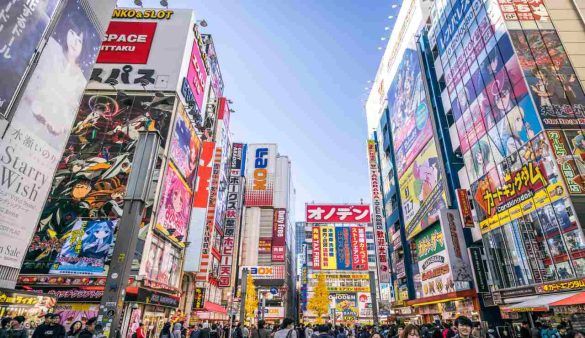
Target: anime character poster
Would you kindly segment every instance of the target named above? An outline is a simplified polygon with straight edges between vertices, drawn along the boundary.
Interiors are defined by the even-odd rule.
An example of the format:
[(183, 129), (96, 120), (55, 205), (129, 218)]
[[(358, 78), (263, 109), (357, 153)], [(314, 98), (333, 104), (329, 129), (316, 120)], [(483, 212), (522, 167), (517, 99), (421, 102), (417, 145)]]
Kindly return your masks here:
[(443, 179), (439, 165), (439, 160), (435, 142), (431, 140), (399, 180), (402, 208), (405, 219), (405, 229), (407, 238), (410, 239), (431, 224), (438, 220), (440, 209), (446, 207), (446, 197), (443, 186)]
[(584, 122), (580, 122), (576, 119), (585, 117), (585, 95), (558, 36), (554, 30), (512, 30), (510, 35), (518, 53), (519, 60), (543, 123), (546, 129), (574, 128), (579, 125), (585, 126)]
[(433, 134), (429, 112), (426, 102), (426, 97), (422, 81), (421, 70), (416, 49), (406, 48), (396, 74), (388, 92), (388, 106), (393, 139), (393, 143), (398, 176), (400, 178), (406, 169), (423, 148)]
[(166, 172), (161, 192), (156, 222), (156, 227), (164, 231), (181, 241), (185, 240), (186, 233), (190, 218), (192, 192), (191, 191), (184, 180), (180, 177), (173, 164), (168, 163)]
[(81, 322), (84, 327), (88, 319), (92, 318), (97, 316), (99, 309), (99, 304), (70, 303), (71, 304), (59, 304), (55, 305), (53, 313), (58, 314), (60, 318), (60, 323), (66, 327), (67, 329), (77, 321)]
[(3, 14), (2, 19), (2, 23), (3, 29), (0, 29), (0, 41), (4, 42), (0, 48), (0, 71), (3, 75), (0, 81), (0, 116), (7, 116), (8, 112), (7, 110), (28, 65), (29, 61), (32, 57), (55, 11), (58, 0), (41, 0), (32, 5), (32, 6), (26, 2), (5, 2), (0, 6), (0, 10)]
[(41, 214), (37, 229), (23, 263), (22, 272), (40, 274), (49, 273), (67, 240), (67, 235), (73, 230), (78, 219), (91, 220), (108, 219), (113, 221), (121, 217), (127, 181), (131, 170), (133, 154), (140, 131), (147, 130), (158, 130), (161, 135), (163, 145), (168, 132), (168, 126), (173, 106), (173, 98), (163, 100), (149, 96), (123, 97), (96, 95), (86, 95), (82, 100), (76, 120), (66, 147), (57, 167), (49, 195)]
[(176, 118), (170, 143), (170, 153), (171, 159), (185, 179), (189, 187), (191, 187), (196, 173), (197, 165), (201, 148), (201, 142), (195, 132), (195, 130), (185, 111), (181, 103), (178, 110), (178, 115)]
[(49, 273), (54, 274), (74, 274), (103, 275), (105, 272), (105, 262), (113, 249), (117, 220), (96, 220), (88, 221), (78, 219), (72, 230), (65, 235), (66, 239)]

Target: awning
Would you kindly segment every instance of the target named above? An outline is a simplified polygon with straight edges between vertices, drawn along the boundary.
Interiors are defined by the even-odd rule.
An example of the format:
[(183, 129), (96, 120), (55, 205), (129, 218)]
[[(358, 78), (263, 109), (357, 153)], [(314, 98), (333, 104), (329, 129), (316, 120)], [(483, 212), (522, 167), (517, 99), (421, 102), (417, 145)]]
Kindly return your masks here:
[(519, 303), (508, 306), (501, 306), (500, 309), (504, 312), (546, 312), (550, 310), (551, 304), (560, 301), (578, 294), (578, 292), (574, 292), (572, 293), (566, 293), (546, 295), (539, 296)]
[(555, 302), (550, 304), (550, 306), (569, 306), (585, 304), (585, 292), (581, 292), (576, 294), (575, 294), (566, 298)]
[(218, 304), (210, 302), (205, 302), (203, 310), (200, 311), (203, 312), (213, 312), (223, 314), (227, 314), (227, 310), (225, 308)]

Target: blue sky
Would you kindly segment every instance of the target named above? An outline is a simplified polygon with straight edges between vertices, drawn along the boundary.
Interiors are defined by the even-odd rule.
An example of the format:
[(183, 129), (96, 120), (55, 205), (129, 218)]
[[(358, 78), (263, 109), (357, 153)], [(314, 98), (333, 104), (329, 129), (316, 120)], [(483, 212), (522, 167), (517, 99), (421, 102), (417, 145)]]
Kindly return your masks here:
[[(231, 120), (232, 140), (250, 143), (268, 142), (277, 143), (280, 154), (289, 156), (292, 162), (293, 180), (296, 190), (296, 220), (303, 220), (305, 202), (370, 202), (370, 192), (366, 152), (366, 120), (363, 105), (367, 92), (368, 80), (373, 80), (383, 52), (377, 48), (387, 44), (380, 38), (391, 33), (384, 28), (391, 25), (400, 7), (391, 8), (401, 0), (168, 0), (170, 8), (194, 8), (198, 19), (204, 18), (209, 25), (201, 32), (212, 33), (225, 85), (225, 95), (235, 103), (231, 106), (236, 111)], [(160, 7), (158, 0), (143, 0), (144, 7)], [(131, 0), (118, 1), (120, 6), (131, 5)]]

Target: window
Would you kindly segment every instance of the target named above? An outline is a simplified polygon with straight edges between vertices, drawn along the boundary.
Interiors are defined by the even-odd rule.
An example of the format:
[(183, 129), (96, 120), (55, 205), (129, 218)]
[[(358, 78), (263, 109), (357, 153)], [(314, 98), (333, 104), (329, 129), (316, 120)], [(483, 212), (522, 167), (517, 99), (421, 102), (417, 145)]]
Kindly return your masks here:
[(368, 258), (368, 262), (371, 263), (376, 263), (376, 259), (374, 255), (369, 255)]
[(370, 251), (374, 251), (375, 249), (374, 244), (372, 243), (367, 243), (367, 250)]
[(366, 231), (366, 239), (374, 239), (374, 235), (373, 232), (369, 231)]

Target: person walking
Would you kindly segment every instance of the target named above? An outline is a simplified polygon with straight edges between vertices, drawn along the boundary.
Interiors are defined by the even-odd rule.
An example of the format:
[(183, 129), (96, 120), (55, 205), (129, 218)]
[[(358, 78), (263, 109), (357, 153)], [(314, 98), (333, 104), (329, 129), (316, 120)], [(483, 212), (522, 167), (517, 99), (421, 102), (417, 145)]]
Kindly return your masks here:
[(265, 329), (265, 321), (263, 320), (259, 320), (257, 329), (253, 330), (252, 334), (252, 338), (268, 338), (270, 337), (270, 333), (269, 331)]
[(453, 337), (458, 338), (470, 338), (473, 325), (472, 321), (468, 318), (464, 316), (460, 316), (456, 319), (455, 324), (456, 329), (457, 327), (457, 334)]
[(189, 335), (189, 338), (199, 338), (202, 327), (201, 323), (196, 326), (192, 327), (191, 331)]
[(5, 317), (1, 319), (0, 326), (0, 338), (7, 338), (7, 335), (8, 331), (10, 328), (9, 326), (12, 319), (11, 317)]
[(531, 333), (529, 328), (529, 324), (527, 321), (523, 321), (525, 322), (522, 322), (520, 330), (520, 338), (531, 338)]
[(219, 333), (217, 329), (217, 324), (212, 324), (211, 327), (210, 334), (210, 338), (219, 338)]
[(83, 329), (83, 325), (81, 321), (76, 321), (71, 324), (71, 325), (68, 332), (67, 333), (67, 338), (77, 338), (79, 334), (82, 330)]
[(136, 338), (146, 338), (146, 334), (145, 332), (144, 325), (141, 321), (138, 325), (138, 327), (135, 332), (136, 336)]
[(297, 338), (297, 335), (295, 330), (293, 330), (293, 326), (294, 322), (292, 319), (288, 318), (284, 318), (282, 322), (279, 330), (275, 332), (274, 337), (275, 338)]
[(173, 338), (181, 338), (182, 324), (181, 322), (176, 322), (173, 326)]
[(79, 333), (78, 338), (93, 338), (93, 336), (95, 332), (95, 328), (97, 320), (97, 318), (95, 317), (91, 317), (93, 318), (88, 319), (85, 325), (85, 328)]
[(10, 324), (10, 330), (7, 331), (8, 338), (28, 338), (28, 331), (23, 325), (25, 318), (24, 316), (17, 316), (12, 319), (12, 320)]
[(173, 338), (172, 335), (171, 328), (171, 324), (170, 322), (166, 322), (163, 327), (159, 335), (159, 338)]

